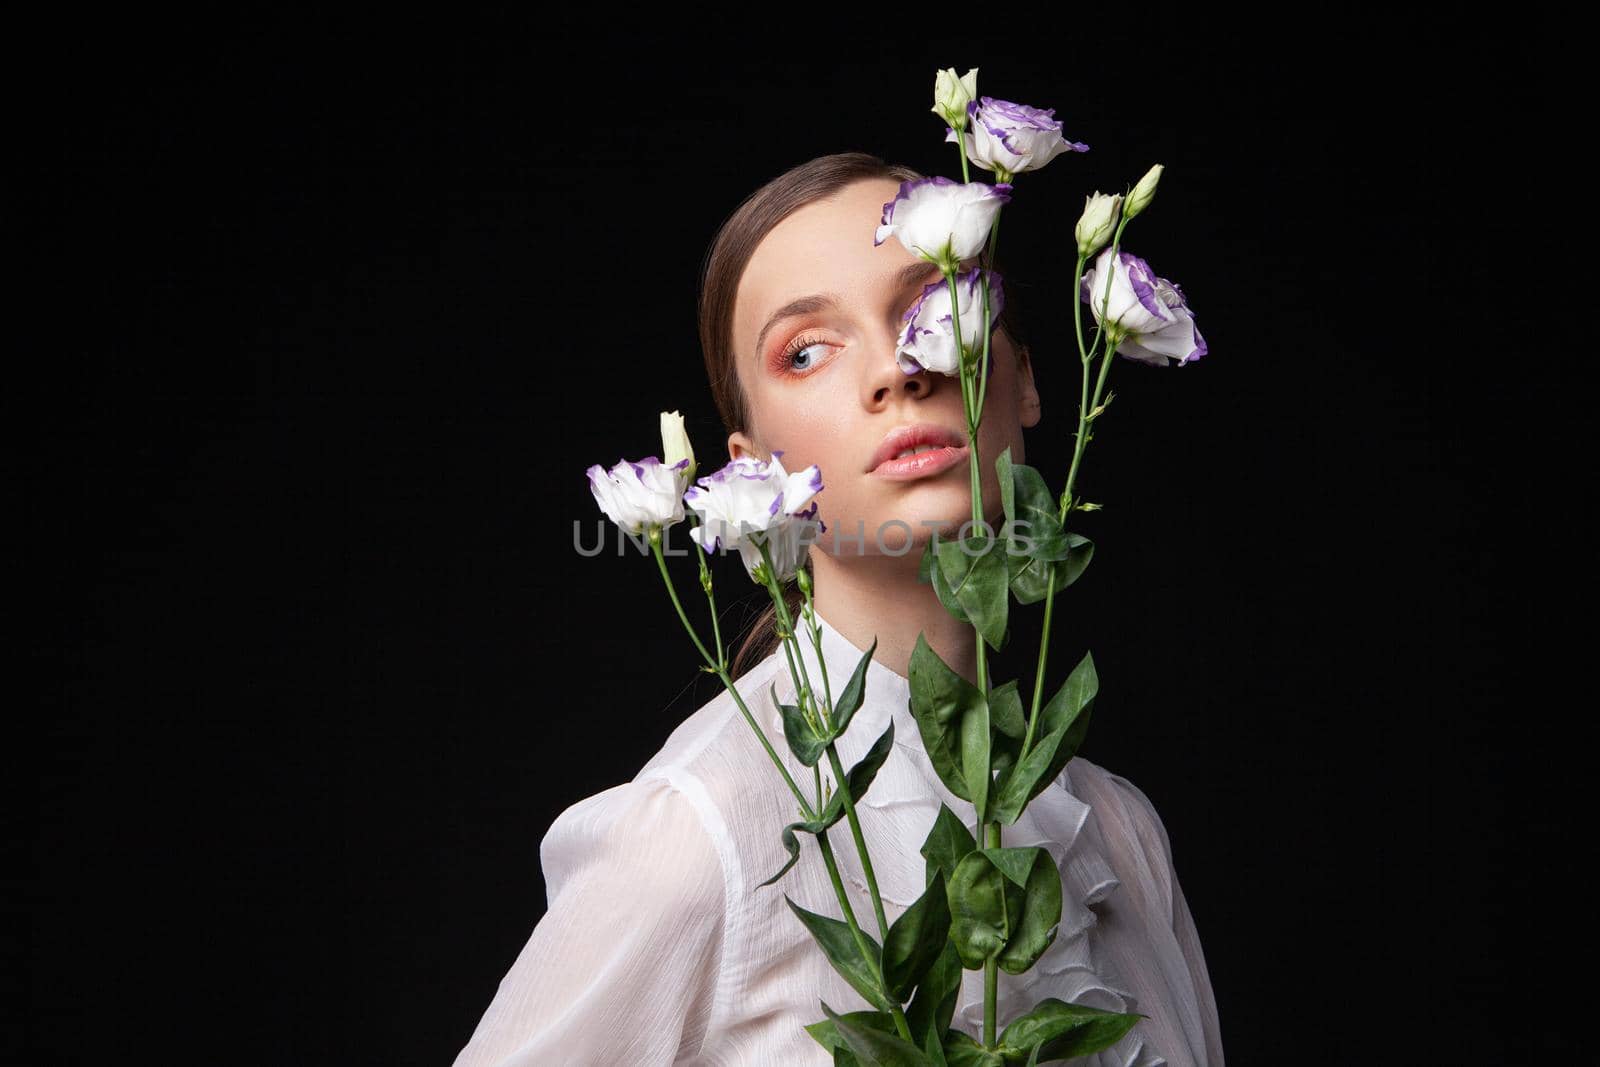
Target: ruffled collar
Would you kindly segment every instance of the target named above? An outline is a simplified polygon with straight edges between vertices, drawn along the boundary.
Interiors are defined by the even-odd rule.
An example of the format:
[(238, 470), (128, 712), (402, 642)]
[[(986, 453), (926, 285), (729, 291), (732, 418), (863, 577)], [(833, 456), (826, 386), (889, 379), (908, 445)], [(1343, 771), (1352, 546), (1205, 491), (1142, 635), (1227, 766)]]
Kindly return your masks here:
[[(1096, 951), (1094, 907), (1120, 887), (1120, 880), (1084, 828), (1092, 816), (1091, 806), (1071, 791), (1073, 762), (1002, 834), (1003, 845), (1045, 847), (1063, 874), (1063, 912), (1055, 940), (1030, 970), (1018, 976), (999, 971), (1000, 1004), (1017, 1015), (1045, 996), (1112, 1011), (1137, 1011), (1137, 1000)], [(875, 659), (868, 663), (863, 703), (836, 745), (843, 767), (853, 767), (893, 720), (894, 748), (859, 805), (871, 812), (860, 820), (878, 887), (891, 920), (924, 893), (927, 865), (919, 850), (943, 802), (970, 831), (975, 823), (975, 806), (951, 793), (933, 768), (910, 708), (910, 681)], [(865, 652), (816, 613), (829, 686), (836, 698)], [(983, 971), (964, 971), (963, 992), (953, 1023), (970, 1033), (981, 1033), (983, 1018)], [(763, 692), (764, 725), (804, 791), (811, 795), (813, 776), (784, 745), (781, 714)], [(1136, 1026), (1102, 1061), (1135, 1067), (1159, 1067), (1166, 1061), (1145, 1049)], [(835, 855), (844, 876), (868, 900), (868, 889), (859, 856), (848, 836), (835, 834)], [(811, 685), (820, 691), (824, 683), (807, 624), (797, 619), (799, 654)], [(794, 703), (796, 691), (782, 646), (774, 652), (770, 683), (783, 703)], [(828, 779), (833, 779), (825, 756), (819, 765)]]

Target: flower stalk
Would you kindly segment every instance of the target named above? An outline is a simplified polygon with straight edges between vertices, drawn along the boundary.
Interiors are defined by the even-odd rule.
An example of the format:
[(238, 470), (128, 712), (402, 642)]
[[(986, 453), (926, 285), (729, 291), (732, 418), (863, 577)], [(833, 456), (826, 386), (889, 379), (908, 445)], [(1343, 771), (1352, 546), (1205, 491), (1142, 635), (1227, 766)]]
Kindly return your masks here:
[[(790, 474), (775, 450), (769, 460), (741, 457), (690, 485), (698, 468), (679, 412), (661, 412), (663, 457), (589, 468), (590, 486), (601, 509), (631, 535), (645, 532), (674, 609), (709, 672), (717, 675), (795, 798), (801, 820), (783, 829), (790, 862), (762, 886), (774, 883), (799, 859), (795, 829), (814, 835), (843, 917), (841, 922), (791, 905), (838, 969), (875, 1008), (852, 1021), (823, 1004), (829, 1018), (806, 1028), (826, 1049), (851, 1051), (860, 1062), (967, 1062), (1036, 1062), (1107, 1049), (1142, 1017), (1047, 999), (997, 1033), (999, 969), (1028, 970), (1054, 939), (1061, 910), (1061, 874), (1044, 848), (1005, 848), (1002, 832), (1070, 761), (1082, 740), (1098, 682), (1088, 654), (1052, 700), (1043, 700), (1056, 593), (1075, 581), (1089, 561), (1093, 543), (1064, 529), (1072, 514), (1099, 509), (1075, 495), (1088, 444), (1113, 395), (1106, 391), (1112, 355), (1159, 366), (1192, 362), (1208, 352), (1182, 291), (1120, 247), (1126, 223), (1151, 205), (1163, 167), (1153, 166), (1130, 193), (1088, 196), (1074, 235), (1073, 325), (1082, 373), (1073, 453), (1062, 492), (1053, 498), (1040, 472), (1010, 460), (1009, 449), (993, 460), (1007, 519), (1001, 558), (983, 505), (984, 462), (979, 445), (992, 366), (994, 325), (1004, 306), (1003, 280), (994, 269), (1000, 219), (1017, 177), (1088, 145), (1066, 140), (1053, 112), (977, 94), (975, 68), (959, 79), (953, 68), (937, 76), (933, 111), (949, 124), (946, 140), (957, 144), (962, 182), (936, 177), (902, 183), (874, 233), (875, 246), (893, 236), (913, 255), (937, 265), (941, 274), (911, 310), (895, 356), (905, 374), (929, 371), (958, 379), (967, 431), (971, 526), (985, 537), (982, 558), (970, 559), (969, 538), (931, 539), (921, 573), (953, 616), (974, 628), (975, 683), (949, 669), (920, 635), (911, 660), (911, 708), (930, 758), (949, 789), (975, 806), (972, 831), (945, 806), (923, 847), (930, 879), (922, 897), (890, 924), (860, 820), (859, 804), (892, 746), (893, 722), (855, 767), (847, 770), (835, 744), (853, 722), (876, 641), (837, 695), (831, 685), (801, 530), (816, 519), (822, 472), (814, 466)], [(777, 705), (791, 753), (813, 771), (814, 801), (806, 796), (734, 683), (721, 630), (707, 554), (736, 547), (752, 580), (769, 595), (797, 703)], [(1032, 693), (1025, 716), (1013, 681), (993, 685), (988, 653), (1007, 641), (1012, 599), (1045, 605)], [(663, 531), (686, 518), (691, 513), (700, 583), (711, 614), (711, 646), (702, 640), (678, 596), (662, 550)], [(856, 917), (828, 831), (841, 818), (847, 821), (867, 884), (879, 936), (875, 942)], [(962, 970), (983, 969), (982, 1043), (948, 1026)], [(802, 595), (798, 620), (783, 595), (786, 582), (797, 581)], [(801, 622), (815, 652), (816, 681), (799, 644)], [(994, 185), (971, 181), (971, 164), (993, 173)], [(1017, 537), (1011, 523), (1023, 515), (1036, 537)], [(1086, 344), (1082, 305), (1088, 303), (1096, 328)]]

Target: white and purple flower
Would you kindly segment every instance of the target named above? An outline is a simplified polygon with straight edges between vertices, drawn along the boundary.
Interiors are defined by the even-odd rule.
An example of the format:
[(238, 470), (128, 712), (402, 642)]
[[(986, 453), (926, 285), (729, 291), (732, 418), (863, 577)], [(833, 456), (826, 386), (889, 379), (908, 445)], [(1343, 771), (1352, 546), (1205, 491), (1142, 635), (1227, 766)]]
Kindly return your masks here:
[(792, 578), (813, 538), (805, 536), (814, 526), (819, 534), (827, 529), (817, 516), (818, 507), (813, 498), (824, 487), (817, 464), (791, 474), (781, 464), (782, 450), (774, 450), (770, 462), (743, 455), (686, 490), (683, 501), (702, 518), (690, 535), (707, 553), (737, 547), (748, 573), (759, 582), (763, 579), (757, 571), (762, 564), (760, 545), (766, 544), (780, 582)]
[(1030, 106), (984, 96), (968, 103), (967, 130), (959, 134), (953, 127), (947, 126), (946, 143), (960, 140), (968, 159), (978, 166), (993, 172), (1001, 182), (1008, 182), (1014, 174), (1040, 169), (1060, 153), (1089, 151), (1089, 145), (1067, 140), (1062, 134), (1062, 123), (1054, 117), (1054, 109), (1042, 110)]
[(621, 460), (608, 471), (597, 463), (586, 470), (590, 487), (597, 503), (606, 516), (627, 532), (636, 536), (652, 525), (671, 526), (685, 519), (682, 496), (687, 477), (688, 458), (668, 466), (652, 455), (636, 462)]
[[(1125, 357), (1163, 367), (1173, 358), (1180, 366), (1203, 356), (1209, 351), (1178, 285), (1156, 275), (1142, 257), (1108, 247), (1081, 279), (1080, 299), (1089, 304), (1095, 317)], [(1108, 300), (1103, 280), (1106, 270), (1112, 271)], [(1112, 253), (1118, 255), (1113, 269)]]
[(979, 182), (963, 183), (939, 176), (902, 182), (894, 199), (884, 205), (881, 222), (875, 233), (874, 246), (895, 235), (912, 254), (937, 264), (948, 274), (957, 270), (961, 262), (978, 254), (987, 244), (994, 222), (1001, 208), (1010, 198), (1010, 186), (1005, 184), (991, 185)]
[[(904, 317), (907, 325), (896, 350), (897, 365), (907, 375), (926, 370), (952, 376), (960, 375), (961, 350), (956, 343), (949, 282), (941, 279), (925, 286), (919, 299)], [(983, 271), (975, 267), (956, 276), (955, 282), (962, 339), (967, 350), (981, 350), (983, 318), (982, 277), (988, 275), (990, 326), (997, 323), (1004, 301), (1001, 277), (996, 271)]]

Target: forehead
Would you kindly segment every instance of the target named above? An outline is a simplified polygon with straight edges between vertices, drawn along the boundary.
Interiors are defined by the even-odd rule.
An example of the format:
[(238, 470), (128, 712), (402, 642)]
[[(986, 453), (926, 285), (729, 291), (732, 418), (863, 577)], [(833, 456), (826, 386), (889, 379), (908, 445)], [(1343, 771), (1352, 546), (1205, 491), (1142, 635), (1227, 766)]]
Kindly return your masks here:
[(900, 182), (890, 179), (870, 179), (851, 183), (824, 200), (810, 203), (790, 214), (764, 237), (754, 251), (738, 284), (733, 319), (734, 341), (737, 351), (748, 353), (770, 312), (796, 298), (823, 292), (837, 292), (848, 301), (852, 291), (867, 287), (916, 258), (894, 237), (874, 246), (873, 240), (885, 205), (895, 197)]

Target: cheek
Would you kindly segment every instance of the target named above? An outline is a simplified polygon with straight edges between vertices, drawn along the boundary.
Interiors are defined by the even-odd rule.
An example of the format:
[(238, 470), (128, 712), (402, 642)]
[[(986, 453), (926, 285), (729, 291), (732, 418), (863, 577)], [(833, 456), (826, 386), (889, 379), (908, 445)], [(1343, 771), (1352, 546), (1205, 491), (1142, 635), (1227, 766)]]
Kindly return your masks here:
[(842, 406), (824, 397), (801, 395), (797, 389), (784, 396), (782, 390), (775, 390), (763, 396), (758, 425), (761, 431), (761, 441), (770, 449), (783, 451), (781, 462), (786, 471), (795, 472), (815, 463), (821, 469), (825, 494), (830, 485), (842, 482), (864, 463), (863, 458), (854, 454), (858, 449), (857, 441), (851, 436), (851, 427), (841, 418)]

